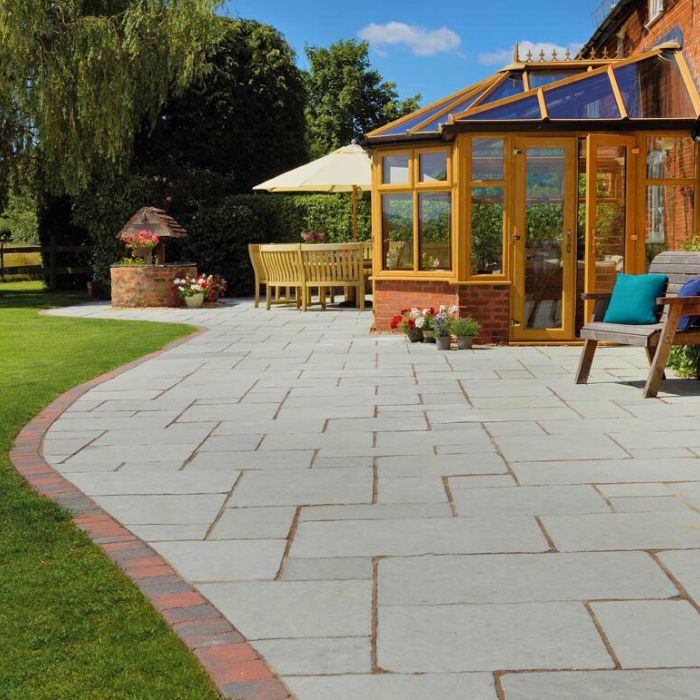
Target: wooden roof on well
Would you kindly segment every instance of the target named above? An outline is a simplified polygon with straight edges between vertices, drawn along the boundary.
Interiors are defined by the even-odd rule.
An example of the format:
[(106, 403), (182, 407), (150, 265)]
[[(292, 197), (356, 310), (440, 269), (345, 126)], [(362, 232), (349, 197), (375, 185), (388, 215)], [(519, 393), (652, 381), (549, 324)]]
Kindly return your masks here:
[(128, 221), (119, 233), (118, 237), (123, 238), (134, 233), (139, 230), (147, 230), (153, 232), (160, 238), (183, 238), (187, 236), (186, 230), (172, 217), (163, 210), (155, 207), (143, 207), (136, 212)]

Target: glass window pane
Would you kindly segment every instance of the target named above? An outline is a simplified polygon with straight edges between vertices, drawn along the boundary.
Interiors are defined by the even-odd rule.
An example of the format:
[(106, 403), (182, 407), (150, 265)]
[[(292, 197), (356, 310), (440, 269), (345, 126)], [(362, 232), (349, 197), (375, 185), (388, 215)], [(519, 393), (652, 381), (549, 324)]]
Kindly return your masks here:
[(413, 269), (413, 194), (408, 194), (382, 195), (382, 232), (384, 269)]
[(647, 178), (652, 179), (683, 178), (695, 178), (695, 143), (691, 137), (649, 137), (647, 141), (647, 153), (646, 157), (647, 169)]
[(672, 53), (666, 53), (652, 58), (615, 69), (615, 74), (628, 114), (629, 118), (694, 118), (695, 114), (692, 104), (674, 57)]
[(523, 80), (522, 73), (518, 72), (518, 73), (513, 72), (489, 95), (485, 99), (481, 104), (486, 104), (523, 92)]
[[(388, 130), (383, 131), (381, 135), (389, 135), (402, 134), (429, 118), (433, 115), (445, 108), (450, 104), (450, 100), (443, 100), (424, 112)], [(461, 100), (461, 98), (452, 99), (452, 103), (455, 104)], [(444, 116), (445, 120), (447, 119), (447, 115)]]
[(620, 114), (609, 79), (607, 74), (601, 74), (553, 89), (544, 93), (548, 114), (551, 119), (604, 119), (619, 118)]
[(528, 79), (530, 89), (535, 89), (573, 76), (583, 72), (583, 69), (575, 70), (561, 69), (559, 70), (528, 70)]
[(451, 196), (450, 193), (419, 193), (420, 266), (420, 270), (440, 270), (451, 269), (451, 250), (450, 242), (451, 220)]
[(382, 159), (382, 182), (385, 184), (408, 184), (408, 174), (409, 160), (408, 155), (396, 155), (394, 156), (384, 156)]
[(443, 152), (436, 152), (434, 153), (423, 153), (419, 155), (419, 182), (443, 182), (447, 181), (447, 153)]
[(656, 254), (665, 250), (684, 250), (693, 237), (694, 217), (694, 187), (690, 185), (677, 186), (669, 185), (656, 185), (647, 187), (646, 214), (646, 242), (647, 262), (651, 261)]
[(471, 180), (504, 180), (504, 140), (501, 138), (472, 138)]
[(536, 96), (533, 95), (514, 102), (487, 110), (481, 113), (466, 117), (467, 120), (481, 120), (485, 121), (494, 120), (512, 120), (541, 119), (541, 112), (538, 100)]
[(475, 95), (471, 95), (465, 99), (461, 99), (454, 103), (452, 107), (448, 113), (436, 118), (421, 129), (421, 133), (425, 132), (436, 131), (438, 130), (440, 125), (446, 123), (450, 115), (460, 113), (466, 110), (479, 97), (481, 93)]
[(503, 187), (474, 187), (471, 192), (471, 222), (472, 240), (471, 263), (472, 274), (490, 274), (499, 275), (503, 273)]

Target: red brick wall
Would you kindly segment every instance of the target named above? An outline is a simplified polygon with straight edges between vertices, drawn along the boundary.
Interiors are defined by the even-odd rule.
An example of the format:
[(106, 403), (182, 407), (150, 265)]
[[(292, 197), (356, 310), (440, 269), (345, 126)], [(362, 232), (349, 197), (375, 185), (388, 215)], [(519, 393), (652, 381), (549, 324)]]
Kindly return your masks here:
[[(624, 50), (625, 57), (638, 54), (650, 49), (676, 27), (680, 28), (683, 34), (683, 52), (697, 81), (700, 65), (700, 38), (698, 34), (698, 24), (700, 20), (699, 3), (695, 0), (664, 0), (664, 12), (647, 30), (644, 26), (648, 20), (649, 0), (637, 0), (633, 9), (616, 33), (625, 29)], [(617, 39), (613, 36), (606, 45), (611, 56), (617, 55)], [(595, 49), (602, 49), (604, 45), (598, 45)]]
[(165, 264), (167, 265), (113, 266), (111, 270), (111, 298), (113, 307), (162, 307), (175, 306), (175, 299), (171, 296), (172, 282), (174, 278), (187, 276), (196, 277), (197, 273), (196, 265)]
[(472, 316), (482, 324), (482, 333), (476, 342), (489, 343), (504, 343), (508, 341), (509, 321), (509, 286), (456, 286), (445, 282), (376, 280), (375, 284), (374, 297), (375, 327), (378, 332), (389, 332), (391, 319), (402, 310), (416, 306), (420, 308), (433, 307), (438, 308), (441, 304), (458, 306), (460, 316)]

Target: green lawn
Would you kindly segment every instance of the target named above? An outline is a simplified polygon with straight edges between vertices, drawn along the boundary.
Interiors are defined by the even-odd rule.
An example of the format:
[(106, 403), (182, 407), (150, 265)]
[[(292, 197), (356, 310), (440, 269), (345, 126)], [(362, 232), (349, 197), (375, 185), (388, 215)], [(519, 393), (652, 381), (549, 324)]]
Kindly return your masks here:
[(189, 326), (135, 322), (39, 317), (38, 309), (80, 301), (77, 295), (44, 294), (38, 282), (0, 284), (0, 699), (41, 699), (190, 698), (200, 700), (220, 697), (194, 658), (128, 579), (70, 521), (70, 516), (58, 506), (31, 493), (9, 463), (8, 451), (18, 430), (51, 400), (73, 386), (156, 349), (194, 330)]

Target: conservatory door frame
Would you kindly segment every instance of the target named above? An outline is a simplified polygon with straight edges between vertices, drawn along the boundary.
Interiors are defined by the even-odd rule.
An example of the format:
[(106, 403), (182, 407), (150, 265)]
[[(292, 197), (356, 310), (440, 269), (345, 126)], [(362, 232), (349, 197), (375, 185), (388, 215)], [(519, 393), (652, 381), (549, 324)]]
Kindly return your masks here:
[[(573, 340), (575, 336), (576, 278), (577, 170), (578, 141), (576, 136), (557, 137), (543, 136), (520, 136), (513, 139), (514, 178), (512, 220), (509, 233), (512, 289), (510, 311), (511, 315), (510, 340), (517, 342), (554, 341), (560, 342)], [(564, 161), (563, 168), (562, 194), (563, 198), (562, 225), (558, 266), (561, 271), (561, 298), (554, 303), (560, 306), (560, 323), (542, 327), (528, 327), (533, 315), (543, 314), (547, 306), (537, 307), (550, 298), (528, 303), (527, 294), (528, 276), (527, 267), (550, 266), (549, 277), (557, 279), (556, 260), (534, 260), (532, 255), (528, 255), (525, 219), (528, 193), (526, 182), (528, 149), (544, 149), (561, 149)], [(530, 278), (538, 273), (530, 270)]]

